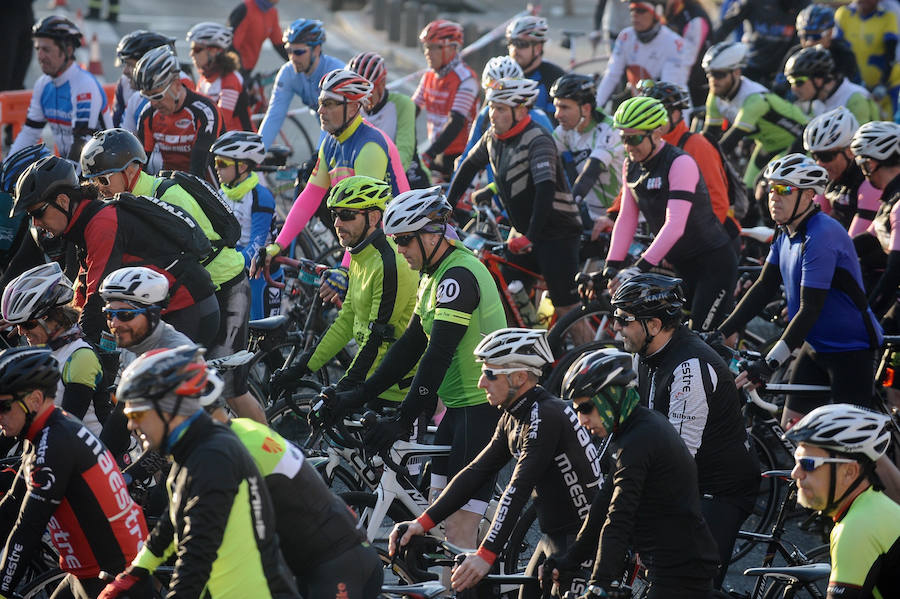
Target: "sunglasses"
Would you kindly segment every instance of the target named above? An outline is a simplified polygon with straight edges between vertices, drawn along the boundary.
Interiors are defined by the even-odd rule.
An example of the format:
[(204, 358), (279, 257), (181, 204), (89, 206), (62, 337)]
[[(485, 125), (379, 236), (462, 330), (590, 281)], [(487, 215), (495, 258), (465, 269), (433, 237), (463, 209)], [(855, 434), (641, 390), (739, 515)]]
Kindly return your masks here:
[(235, 160), (231, 159), (216, 157), (214, 161), (215, 168), (226, 168), (234, 166), (237, 162)]
[(773, 192), (778, 195), (782, 196), (786, 196), (792, 193), (797, 188), (791, 185), (777, 184), (770, 184), (770, 192)]
[(105, 315), (107, 320), (117, 319), (122, 322), (128, 322), (134, 319), (137, 315), (148, 312), (146, 308), (115, 309), (107, 308), (103, 308), (102, 311)]
[(712, 78), (718, 80), (723, 79), (732, 73), (728, 70), (713, 70), (708, 72), (708, 73)]
[(150, 93), (142, 91), (140, 92), (141, 96), (151, 102), (156, 102), (160, 101), (165, 97), (169, 90), (172, 84), (171, 81), (168, 85), (163, 88), (160, 92), (156, 93)]
[(809, 76), (799, 76), (795, 77), (791, 76), (788, 76), (787, 79), (789, 83), (792, 87), (797, 87), (802, 85), (809, 80)]
[(202, 46), (192, 46), (189, 51), (191, 55), (196, 55), (204, 51), (208, 50), (208, 47)]
[(624, 144), (631, 146), (637, 146), (641, 144), (650, 134), (631, 134), (627, 135), (623, 134), (621, 136)]
[(296, 56), (302, 56), (308, 52), (309, 52), (309, 48), (296, 48), (292, 49), (292, 48), (286, 46), (285, 49), (289, 54)]
[(644, 14), (651, 11), (651, 10), (643, 6), (634, 6), (634, 5), (629, 7), (629, 11), (636, 14)]
[(824, 30), (817, 32), (803, 32), (798, 35), (802, 39), (812, 41), (817, 41), (823, 38), (825, 34)]
[(18, 325), (18, 326), (25, 330), (31, 330), (35, 328), (39, 325), (39, 320), (29, 320)]
[(508, 368), (504, 369), (495, 369), (483, 368), (482, 373), (488, 381), (496, 381), (499, 374), (507, 374), (515, 372), (519, 372), (523, 370), (521, 369)]
[(417, 237), (416, 233), (404, 235), (398, 235), (392, 236), (397, 246), (401, 246), (405, 247), (411, 243), (413, 239)]
[(535, 45), (541, 42), (535, 42), (527, 40), (515, 39), (511, 39), (507, 41), (507, 45), (515, 48), (522, 49), (530, 47)]
[(356, 219), (356, 218), (361, 212), (356, 210), (348, 209), (332, 209), (330, 212), (332, 219), (336, 221), (336, 220), (340, 219), (341, 221), (348, 222)]
[(840, 150), (835, 150), (831, 151), (826, 151), (812, 152), (812, 156), (814, 160), (824, 163), (828, 163), (834, 160), (841, 152)]
[(144, 415), (150, 410), (131, 411), (125, 414), (127, 420), (135, 422), (141, 420)]
[(111, 179), (109, 175), (98, 175), (89, 179), (97, 185), (105, 187), (110, 185)]
[(4, 414), (9, 413), (13, 409), (13, 405), (19, 400), (15, 399), (11, 399), (9, 400), (0, 401), (0, 414)]
[(795, 457), (795, 463), (802, 470), (806, 472), (812, 472), (819, 468), (826, 463), (852, 463), (856, 461), (851, 459), (843, 458), (813, 457)]
[(39, 209), (27, 213), (30, 218), (35, 219), (35, 218), (39, 219), (43, 217), (46, 211), (50, 207), (50, 202), (45, 202)]
[(336, 100), (331, 99), (327, 100), (319, 100), (318, 107), (326, 109), (331, 109), (342, 105), (343, 103)]
[(621, 312), (617, 311), (612, 316), (615, 322), (619, 324), (621, 327), (625, 327), (629, 325), (629, 324), (638, 320), (635, 316), (631, 315), (627, 315)]
[(580, 404), (573, 404), (572, 408), (576, 413), (581, 414), (589, 414), (593, 412), (595, 407), (592, 401), (587, 401)]

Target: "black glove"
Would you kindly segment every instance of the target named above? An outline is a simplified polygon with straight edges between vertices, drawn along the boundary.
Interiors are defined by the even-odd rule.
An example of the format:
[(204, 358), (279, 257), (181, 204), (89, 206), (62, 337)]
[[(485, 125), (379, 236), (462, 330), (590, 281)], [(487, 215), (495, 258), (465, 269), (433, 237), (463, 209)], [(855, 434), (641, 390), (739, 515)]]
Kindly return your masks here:
[(106, 586), (98, 597), (98, 599), (124, 599), (132, 597), (143, 597), (150, 596), (149, 578), (150, 574), (145, 568), (134, 566), (130, 566), (123, 572), (117, 575), (114, 581), (110, 583)]
[(393, 444), (397, 440), (410, 437), (412, 425), (403, 420), (399, 417), (389, 417), (387, 418), (379, 418), (375, 424), (367, 431), (364, 437), (364, 443), (373, 450), (379, 452), (385, 449), (389, 449)]
[(552, 573), (555, 568), (559, 573), (558, 577), (560, 589), (570, 588), (572, 580), (578, 572), (579, 568), (579, 564), (572, 562), (565, 553), (558, 553), (548, 556), (543, 563), (543, 573), (542, 580), (552, 580)]
[(488, 185), (475, 191), (471, 194), (470, 198), (472, 205), (483, 204), (490, 205), (493, 199), (494, 191)]
[(299, 380), (304, 376), (310, 373), (308, 366), (308, 362), (312, 355), (313, 351), (308, 351), (300, 354), (290, 366), (276, 370), (272, 375), (270, 379), (270, 386), (274, 389), (282, 389), (288, 391), (295, 389)]
[(700, 332), (699, 335), (700, 337), (705, 343), (714, 348), (718, 346), (724, 345), (725, 341), (724, 335), (718, 330), (713, 330), (706, 332)]
[(341, 415), (355, 411), (362, 407), (368, 401), (369, 397), (363, 385), (357, 385), (356, 387), (343, 391), (337, 391), (328, 398), (328, 406), (331, 411), (337, 414)]
[(742, 361), (739, 367), (740, 370), (746, 372), (750, 381), (754, 383), (764, 385), (769, 382), (771, 376), (774, 372), (774, 367), (767, 362), (764, 358), (760, 358), (750, 361)]

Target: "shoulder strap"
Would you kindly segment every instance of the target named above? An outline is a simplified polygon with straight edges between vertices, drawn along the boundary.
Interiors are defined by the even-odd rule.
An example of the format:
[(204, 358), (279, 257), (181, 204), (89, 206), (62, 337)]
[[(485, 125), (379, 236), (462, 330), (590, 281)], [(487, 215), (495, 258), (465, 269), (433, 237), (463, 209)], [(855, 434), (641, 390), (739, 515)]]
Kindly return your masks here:
[(677, 148), (683, 149), (686, 142), (693, 134), (691, 131), (685, 131), (679, 139), (677, 143)]

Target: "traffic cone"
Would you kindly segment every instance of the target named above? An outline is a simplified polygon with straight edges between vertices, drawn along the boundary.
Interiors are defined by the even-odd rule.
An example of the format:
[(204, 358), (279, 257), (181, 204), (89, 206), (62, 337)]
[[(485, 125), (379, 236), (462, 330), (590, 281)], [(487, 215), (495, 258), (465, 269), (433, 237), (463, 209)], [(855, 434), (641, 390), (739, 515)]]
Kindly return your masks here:
[(67, 0), (49, 0), (48, 9), (52, 10), (58, 8), (66, 7), (67, 3)]
[(89, 49), (89, 62), (87, 70), (99, 79), (103, 80), (103, 69), (101, 51), (97, 33), (94, 33), (91, 38)]

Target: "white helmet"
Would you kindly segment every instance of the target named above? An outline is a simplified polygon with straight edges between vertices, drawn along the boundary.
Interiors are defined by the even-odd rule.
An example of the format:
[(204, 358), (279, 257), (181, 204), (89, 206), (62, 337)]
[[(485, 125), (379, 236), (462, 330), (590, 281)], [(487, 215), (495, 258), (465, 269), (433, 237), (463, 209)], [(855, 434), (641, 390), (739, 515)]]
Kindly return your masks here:
[(803, 134), (804, 148), (810, 152), (815, 152), (841, 149), (849, 147), (854, 134), (859, 127), (859, 123), (851, 111), (846, 106), (839, 106), (812, 119), (807, 125)]
[(417, 232), (432, 223), (445, 223), (452, 211), (451, 207), (443, 193), (441, 186), (434, 186), (429, 188), (411, 190), (397, 195), (388, 205), (383, 217), (384, 229), (385, 234), (390, 235)]
[(181, 68), (173, 51), (167, 44), (148, 51), (136, 64), (131, 78), (135, 88), (140, 91), (149, 91), (163, 88), (171, 83), (179, 76)]
[(505, 328), (494, 331), (481, 340), (474, 350), (476, 361), (512, 367), (520, 367), (533, 373), (539, 377), (542, 373), (542, 368), (553, 361), (553, 356), (546, 337), (546, 330), (519, 328)]
[(878, 160), (886, 160), (897, 154), (900, 154), (900, 124), (887, 121), (871, 121), (860, 126), (854, 135), (850, 145), (851, 150), (855, 156), (862, 156)]
[(217, 139), (210, 148), (209, 153), (214, 156), (221, 156), (238, 160), (251, 162), (257, 165), (264, 161), (266, 153), (266, 149), (260, 135), (254, 132), (240, 131), (235, 130), (227, 132)]
[(802, 189), (812, 189), (819, 194), (823, 193), (828, 182), (828, 175), (826, 170), (814, 162), (811, 158), (799, 153), (793, 153), (771, 161), (767, 166), (764, 173), (764, 178), (771, 181), (782, 181)]
[(546, 41), (548, 36), (548, 24), (546, 18), (529, 15), (516, 18), (510, 22), (506, 29), (506, 40), (519, 39), (542, 42)]
[(748, 47), (744, 44), (739, 42), (725, 41), (716, 44), (709, 48), (704, 55), (701, 64), (704, 71), (707, 72), (715, 70), (730, 70), (741, 68), (745, 65), (748, 51)]
[(509, 78), (506, 78), (495, 81), (493, 85), (486, 90), (486, 103), (495, 102), (506, 106), (531, 105), (535, 102), (539, 94), (539, 85), (537, 81), (531, 79), (521, 78), (517, 79)]
[(105, 277), (100, 286), (99, 293), (105, 302), (118, 300), (146, 305), (164, 304), (169, 295), (169, 283), (165, 276), (147, 267), (124, 267), (114, 271)]
[(886, 452), (891, 439), (891, 424), (889, 416), (848, 404), (829, 404), (815, 409), (804, 417), (785, 434), (784, 438), (796, 443), (804, 442), (825, 449), (846, 454), (860, 454), (875, 462)]
[(521, 67), (514, 59), (507, 55), (490, 58), (484, 68), (481, 80), (482, 89), (487, 89), (493, 85), (499, 80), (504, 79), (511, 79), (522, 78), (524, 75)]
[(72, 301), (74, 294), (72, 282), (66, 277), (58, 263), (54, 261), (31, 268), (8, 283), (4, 290), (0, 304), (3, 320), (11, 324), (18, 324), (44, 316), (52, 308), (65, 305)]
[(202, 22), (193, 26), (187, 33), (186, 40), (190, 43), (194, 43), (200, 46), (208, 46), (226, 49), (231, 46), (233, 38), (233, 33), (232, 28), (213, 22)]
[(373, 85), (369, 80), (355, 72), (348, 69), (335, 69), (325, 74), (320, 81), (320, 97), (332, 99), (344, 102), (349, 101), (362, 102), (372, 91)]

